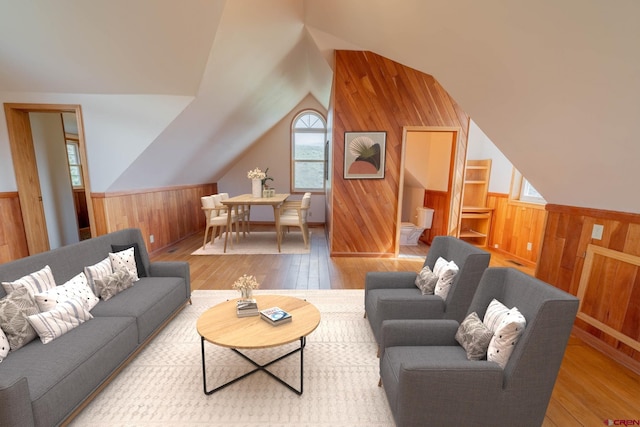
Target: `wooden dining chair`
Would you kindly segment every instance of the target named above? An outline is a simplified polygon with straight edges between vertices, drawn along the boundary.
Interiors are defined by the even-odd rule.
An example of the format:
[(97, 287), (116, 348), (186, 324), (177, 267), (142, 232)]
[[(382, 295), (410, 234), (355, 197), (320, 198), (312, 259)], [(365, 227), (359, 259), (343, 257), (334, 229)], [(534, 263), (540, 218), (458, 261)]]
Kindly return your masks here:
[(288, 231), (290, 227), (299, 227), (302, 232), (305, 248), (309, 247), (309, 232), (307, 220), (308, 211), (310, 207), (311, 193), (305, 193), (303, 197), (300, 201), (287, 201), (283, 203), (280, 209), (280, 221), (279, 219), (280, 228), (279, 232), (281, 232), (284, 238), (285, 231)]
[[(218, 232), (220, 228), (220, 235), (222, 238), (222, 231), (229, 232), (233, 230), (227, 230), (227, 216), (228, 212), (221, 213), (222, 209), (217, 205), (216, 200), (219, 200), (219, 195), (202, 196), (201, 199), (202, 209), (205, 215), (206, 223), (203, 245), (203, 250), (206, 246), (209, 230), (212, 230), (211, 239), (211, 243), (213, 243)], [(232, 217), (231, 229), (235, 223), (236, 231), (238, 230), (238, 219)]]
[[(246, 234), (250, 234), (249, 224), (250, 218), (250, 205), (238, 205), (236, 214), (238, 215), (238, 219), (243, 232), (243, 238)], [(218, 193), (221, 197), (221, 202), (229, 198), (229, 193), (224, 192), (222, 193)]]

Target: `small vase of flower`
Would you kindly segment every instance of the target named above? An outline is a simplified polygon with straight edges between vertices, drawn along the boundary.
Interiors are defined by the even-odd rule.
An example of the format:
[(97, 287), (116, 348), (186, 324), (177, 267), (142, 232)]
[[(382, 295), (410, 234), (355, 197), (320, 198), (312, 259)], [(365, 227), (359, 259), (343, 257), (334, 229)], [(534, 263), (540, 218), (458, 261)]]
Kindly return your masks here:
[(253, 290), (259, 288), (259, 284), (254, 276), (245, 274), (237, 279), (232, 286), (233, 289), (240, 291), (241, 295), (241, 299), (246, 300), (251, 299), (253, 294)]
[(257, 198), (262, 198), (262, 189), (264, 182), (263, 180), (266, 178), (266, 172), (262, 172), (260, 168), (256, 168), (253, 170), (248, 171), (247, 176), (252, 182), (252, 197)]

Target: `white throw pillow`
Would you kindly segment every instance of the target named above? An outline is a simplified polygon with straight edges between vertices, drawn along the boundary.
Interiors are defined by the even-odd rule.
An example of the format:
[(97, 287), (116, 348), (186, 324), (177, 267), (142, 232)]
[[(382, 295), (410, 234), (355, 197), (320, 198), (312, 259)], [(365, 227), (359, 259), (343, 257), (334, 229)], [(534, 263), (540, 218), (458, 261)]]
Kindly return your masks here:
[(1, 328), (0, 331), (0, 362), (5, 359), (10, 350), (10, 345), (8, 340), (4, 332)]
[(99, 292), (96, 288), (95, 284), (95, 280), (105, 277), (113, 273), (113, 270), (111, 265), (111, 261), (109, 257), (108, 257), (98, 263), (84, 268), (84, 272), (88, 280), (89, 285), (92, 290), (96, 296), (100, 296)]
[(450, 290), (455, 277), (459, 270), (459, 268), (454, 261), (449, 261), (445, 266), (440, 268), (440, 272), (438, 275), (439, 277), (435, 287), (434, 294), (441, 297), (445, 301)]
[(21, 278), (11, 282), (2, 282), (2, 285), (6, 293), (8, 294), (20, 287), (26, 287), (32, 296), (38, 293), (46, 291), (56, 286), (56, 284), (52, 274), (51, 268), (47, 265), (42, 269), (27, 275)]
[(77, 275), (62, 285), (56, 287), (45, 292), (41, 293), (35, 295), (35, 300), (41, 312), (50, 311), (59, 303), (75, 298), (79, 299), (85, 303), (85, 307), (90, 310), (98, 304), (99, 298), (93, 292), (89, 286), (87, 276), (82, 272)]
[(139, 280), (135, 258), (134, 248), (133, 247), (119, 252), (113, 253), (109, 253), (109, 257), (111, 261), (113, 272), (118, 271), (125, 269), (129, 271), (133, 281)]
[(73, 299), (57, 304), (54, 309), (46, 312), (28, 316), (28, 320), (31, 325), (36, 331), (42, 342), (45, 344), (50, 342), (73, 329), (93, 317), (86, 309), (83, 302), (77, 299)]
[(439, 276), (442, 271), (446, 267), (449, 262), (445, 259), (441, 257), (439, 257), (436, 261), (434, 265), (433, 272), (437, 275)]
[(494, 299), (490, 304), (483, 320), (486, 326), (493, 331), (493, 336), (489, 344), (487, 355), (487, 360), (495, 362), (504, 369), (515, 347), (526, 326), (526, 320), (516, 307), (509, 309), (501, 303)]

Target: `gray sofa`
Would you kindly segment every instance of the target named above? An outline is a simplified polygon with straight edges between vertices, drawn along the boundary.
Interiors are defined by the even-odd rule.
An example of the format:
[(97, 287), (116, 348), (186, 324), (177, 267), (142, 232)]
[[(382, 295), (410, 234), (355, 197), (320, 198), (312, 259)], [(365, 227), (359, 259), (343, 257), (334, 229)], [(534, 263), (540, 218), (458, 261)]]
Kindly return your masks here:
[[(112, 245), (126, 246), (135, 243), (138, 247), (139, 258), (147, 277), (142, 277), (134, 285), (106, 301), (101, 300), (90, 312), (95, 317), (45, 345), (38, 338), (8, 355), (0, 364), (0, 426), (53, 426), (64, 422), (89, 400), (170, 320), (190, 301), (190, 276), (188, 262), (166, 262), (150, 263), (143, 237), (139, 229), (126, 229), (0, 265), (0, 281), (11, 281), (50, 265), (57, 285), (61, 284), (83, 271), (84, 267), (96, 264), (113, 252)], [(0, 299), (6, 295), (0, 286)]]
[(454, 320), (392, 320), (384, 322), (380, 372), (381, 380), (398, 427), (457, 426), (539, 426), (543, 423), (546, 411), (576, 315), (579, 303), (577, 298), (513, 268), (488, 268), (484, 273), (468, 312), (476, 312), (481, 320), (493, 298), (510, 307), (517, 307), (526, 320), (526, 327), (503, 370), (496, 362), (484, 360), (468, 360), (466, 353), (455, 338), (459, 323)]
[(422, 295), (421, 290), (416, 287), (415, 283), (417, 272), (413, 271), (368, 272), (365, 279), (365, 314), (368, 319), (377, 342), (380, 344), (383, 322), (390, 319), (451, 319), (461, 322), (465, 316), (484, 270), (488, 267), (490, 260), (490, 253), (455, 237), (447, 236), (437, 236), (433, 241), (423, 265), (433, 269), (438, 257), (455, 262), (459, 268), (445, 301), (437, 295)]

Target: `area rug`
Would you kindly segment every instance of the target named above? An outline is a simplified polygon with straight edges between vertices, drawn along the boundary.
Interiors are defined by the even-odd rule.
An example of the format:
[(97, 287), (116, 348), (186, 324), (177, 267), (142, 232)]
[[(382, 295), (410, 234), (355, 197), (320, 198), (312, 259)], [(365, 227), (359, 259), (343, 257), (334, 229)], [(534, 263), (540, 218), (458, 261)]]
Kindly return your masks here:
[(293, 230), (285, 234), (281, 244), (281, 251), (278, 253), (275, 231), (269, 232), (252, 232), (243, 237), (241, 232), (239, 242), (236, 242), (234, 233), (233, 245), (230, 243), (231, 235), (227, 246), (227, 251), (223, 253), (224, 245), (224, 239), (216, 238), (213, 244), (209, 242), (204, 249), (201, 247), (190, 255), (236, 255), (240, 254), (244, 255), (249, 254), (302, 254), (309, 253), (309, 248), (305, 248), (303, 238), (301, 232)]
[[(316, 305), (321, 313), (320, 326), (308, 336), (304, 354), (304, 393), (299, 397), (263, 372), (259, 372), (209, 396), (203, 393), (200, 339), (195, 327), (198, 316), (214, 304), (239, 296), (236, 291), (194, 291), (192, 297), (193, 305), (188, 306), (71, 422), (73, 426), (271, 426), (394, 426), (384, 390), (377, 385), (379, 377), (375, 342), (367, 321), (363, 316), (363, 290), (259, 290), (255, 293), (275, 293), (303, 298)], [(208, 387), (222, 383), (250, 370), (252, 366), (230, 350), (206, 343)], [(270, 369), (296, 387), (299, 383), (299, 353), (274, 364)], [(260, 362), (264, 362), (295, 347), (297, 343), (273, 349), (254, 350), (249, 354)]]

